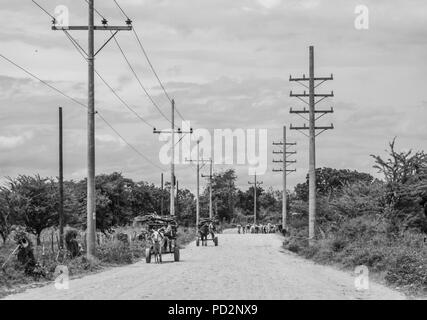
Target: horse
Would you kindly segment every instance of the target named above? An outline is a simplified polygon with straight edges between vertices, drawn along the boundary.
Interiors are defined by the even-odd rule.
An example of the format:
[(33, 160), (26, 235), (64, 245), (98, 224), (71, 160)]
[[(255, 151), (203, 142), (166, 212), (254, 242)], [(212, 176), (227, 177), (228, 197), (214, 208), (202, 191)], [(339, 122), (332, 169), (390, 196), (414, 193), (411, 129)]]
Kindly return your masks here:
[(250, 233), (254, 234), (255, 232), (256, 234), (256, 229), (255, 225), (252, 225), (250, 228)]
[(153, 253), (155, 258), (155, 262), (158, 263), (162, 263), (162, 249), (164, 238), (163, 234), (158, 230), (153, 230), (151, 235), (150, 238), (152, 243), (153, 249)]
[(202, 246), (207, 246), (207, 238), (210, 231), (209, 225), (205, 224), (199, 229), (199, 234), (202, 242)]

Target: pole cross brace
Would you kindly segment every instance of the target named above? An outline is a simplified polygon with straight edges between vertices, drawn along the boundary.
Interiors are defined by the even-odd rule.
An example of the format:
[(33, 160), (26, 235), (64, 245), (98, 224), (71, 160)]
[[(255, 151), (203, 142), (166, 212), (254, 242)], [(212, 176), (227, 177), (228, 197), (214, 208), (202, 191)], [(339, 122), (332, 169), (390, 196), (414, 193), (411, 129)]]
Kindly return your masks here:
[[(291, 106), (290, 111), (290, 113), (293, 114), (308, 114), (311, 112), (306, 108), (305, 107), (301, 110), (294, 110)], [(332, 106), (330, 110), (315, 110), (314, 113), (322, 113), (320, 114), (334, 113), (334, 110)]]
[[(305, 91), (302, 93), (298, 93), (296, 94), (292, 92), (294, 91), (290, 91), (290, 97), (310, 97), (310, 94), (306, 94), (308, 93)], [(334, 97), (334, 93), (332, 90), (331, 93), (327, 94), (314, 94), (314, 97), (324, 97), (322, 98), (330, 97)]]
[[(193, 128), (190, 128), (190, 131), (182, 131), (179, 127), (178, 129), (173, 131), (173, 133), (184, 134), (193, 134)], [(155, 127), (153, 130), (153, 134), (171, 133), (171, 130), (157, 130)]]
[[(321, 130), (325, 131), (326, 130), (330, 130), (334, 129), (334, 125), (332, 123), (331, 126), (326, 126), (328, 127), (322, 126), (317, 126), (316, 125), (315, 130)], [(301, 127), (296, 127), (291, 124), (290, 129), (293, 130), (309, 130), (310, 128), (305, 124)]]
[[(283, 160), (273, 160), (273, 163), (283, 163)], [(286, 163), (296, 163), (296, 160), (287, 160)]]
[[(290, 75), (289, 81), (293, 81), (297, 82), (302, 81), (309, 81), (310, 79), (310, 78), (305, 76), (305, 74), (304, 73), (303, 77), (298, 78), (294, 78), (291, 76)], [(333, 75), (332, 73), (330, 76), (331, 77), (315, 77), (314, 80), (317, 81), (329, 81), (334, 80)]]
[[(102, 26), (94, 26), (94, 30), (99, 31), (99, 30), (104, 31), (130, 31), (134, 28), (131, 25), (127, 26), (112, 26), (104, 25)], [(52, 30), (57, 31), (65, 31), (63, 30), (70, 31), (88, 31), (90, 27), (86, 26), (59, 26), (59, 27), (54, 25), (53, 27), (52, 25)]]

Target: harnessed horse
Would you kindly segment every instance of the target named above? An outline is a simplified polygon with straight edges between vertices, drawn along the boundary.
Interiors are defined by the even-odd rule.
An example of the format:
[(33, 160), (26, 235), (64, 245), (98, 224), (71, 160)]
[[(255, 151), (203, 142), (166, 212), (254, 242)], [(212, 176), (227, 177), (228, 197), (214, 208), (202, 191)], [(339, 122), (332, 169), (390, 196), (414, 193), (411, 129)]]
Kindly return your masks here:
[(162, 263), (162, 249), (164, 238), (164, 237), (160, 231), (158, 230), (153, 230), (151, 235), (150, 238), (152, 243), (153, 249), (153, 253), (155, 258), (155, 262), (158, 263)]
[(209, 225), (205, 224), (201, 226), (199, 230), (200, 237), (202, 242), (202, 246), (207, 246), (207, 238), (210, 231)]

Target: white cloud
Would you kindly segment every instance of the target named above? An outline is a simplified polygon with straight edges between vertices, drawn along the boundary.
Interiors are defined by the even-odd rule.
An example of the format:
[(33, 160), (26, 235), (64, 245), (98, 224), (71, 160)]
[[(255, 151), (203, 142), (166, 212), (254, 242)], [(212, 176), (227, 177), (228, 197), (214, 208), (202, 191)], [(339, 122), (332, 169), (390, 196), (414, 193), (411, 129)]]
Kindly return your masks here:
[(23, 144), (25, 141), (24, 137), (20, 136), (14, 136), (10, 137), (0, 136), (0, 149), (8, 149), (16, 147)]
[(20, 135), (8, 136), (0, 136), (0, 149), (12, 149), (23, 145), (27, 140), (31, 139), (33, 135), (32, 132), (25, 132)]
[(262, 6), (268, 9), (271, 9), (278, 6), (282, 3), (282, 0), (257, 0)]
[(123, 140), (116, 136), (111, 135), (107, 134), (96, 134), (96, 140), (103, 143), (113, 143), (121, 145), (119, 146), (124, 146), (125, 144)]

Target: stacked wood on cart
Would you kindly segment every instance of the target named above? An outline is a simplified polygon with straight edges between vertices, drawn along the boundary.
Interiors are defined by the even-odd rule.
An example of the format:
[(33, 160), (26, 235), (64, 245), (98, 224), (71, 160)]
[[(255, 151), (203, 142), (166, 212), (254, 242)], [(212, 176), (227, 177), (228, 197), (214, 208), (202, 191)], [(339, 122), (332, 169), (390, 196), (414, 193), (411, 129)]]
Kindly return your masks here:
[(202, 246), (207, 246), (207, 242), (209, 241), (213, 241), (214, 245), (218, 247), (218, 237), (215, 235), (218, 229), (218, 222), (216, 219), (204, 218), (206, 219), (201, 219), (198, 225), (198, 232), (196, 242), (197, 247), (201, 242)]
[(147, 263), (150, 263), (153, 256), (156, 263), (162, 263), (162, 254), (173, 254), (174, 261), (178, 262), (180, 258), (180, 253), (177, 241), (177, 234), (178, 224), (175, 218), (170, 216), (166, 217), (153, 214), (137, 217), (134, 221), (134, 227), (141, 227), (141, 232), (140, 237), (144, 237), (146, 242), (145, 257)]

